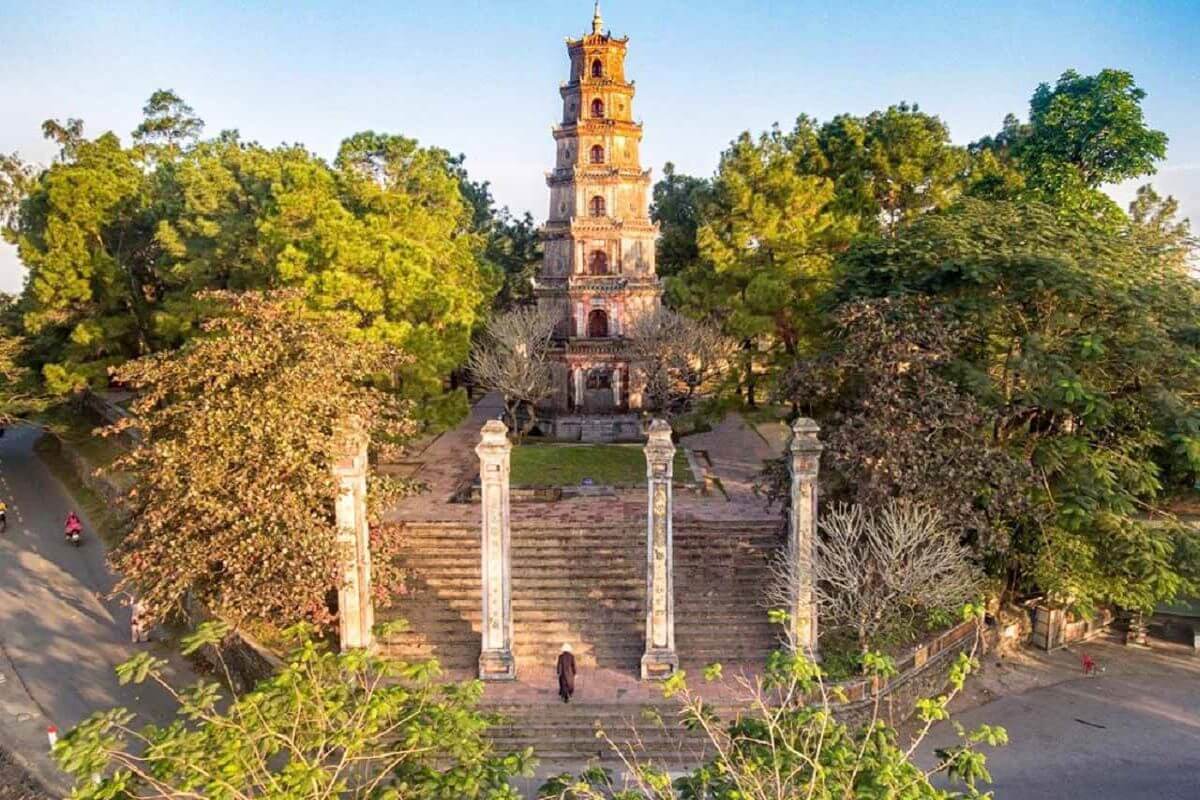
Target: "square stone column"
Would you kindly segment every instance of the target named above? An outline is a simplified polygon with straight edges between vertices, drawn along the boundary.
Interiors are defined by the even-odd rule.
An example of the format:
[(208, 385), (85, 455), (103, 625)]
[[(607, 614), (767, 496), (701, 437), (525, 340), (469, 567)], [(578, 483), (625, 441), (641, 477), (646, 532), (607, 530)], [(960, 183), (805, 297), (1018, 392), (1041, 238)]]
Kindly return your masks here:
[(673, 537), (672, 520), (672, 496), (673, 460), (676, 449), (671, 440), (671, 427), (663, 420), (654, 420), (649, 427), (649, 438), (644, 450), (647, 463), (647, 482), (648, 490), (645, 652), (641, 662), (642, 680), (664, 680), (678, 670), (678, 657), (675, 650), (672, 560)]
[(341, 579), (338, 589), (339, 631), (341, 650), (372, 648), (373, 644), (374, 613), (371, 586), (371, 564), (367, 505), (368, 436), (357, 419), (350, 419), (334, 432), (334, 455), (332, 471), (337, 484), (337, 496), (335, 500), (336, 544), (341, 564)]
[(820, 457), (823, 447), (818, 438), (819, 427), (812, 419), (800, 418), (793, 423), (790, 447), (790, 469), (791, 477), (789, 531), (789, 551), (797, 561), (794, 573), (798, 583), (793, 592), (794, 607), (789, 609), (793, 647), (816, 661), (820, 659), (818, 640), (818, 614), (813, 595), (813, 576), (817, 555), (817, 514), (818, 498), (817, 481)]
[(510, 462), (511, 444), (507, 437), (507, 427), (499, 420), (490, 420), (482, 428), (480, 442), (476, 449), (480, 462), (482, 526), (481, 537), (482, 638), (479, 673), (481, 679), (491, 681), (516, 680), (516, 666), (512, 651), (513, 631), (511, 608), (510, 517)]

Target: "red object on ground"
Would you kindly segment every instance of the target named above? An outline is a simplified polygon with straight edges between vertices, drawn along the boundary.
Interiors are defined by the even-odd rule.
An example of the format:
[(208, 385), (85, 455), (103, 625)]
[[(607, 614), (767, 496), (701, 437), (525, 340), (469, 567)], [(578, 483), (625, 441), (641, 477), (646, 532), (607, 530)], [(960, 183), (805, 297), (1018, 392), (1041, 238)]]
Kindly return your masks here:
[(1096, 665), (1095, 661), (1088, 655), (1085, 652), (1081, 657), (1081, 663), (1084, 675), (1090, 675), (1094, 673)]

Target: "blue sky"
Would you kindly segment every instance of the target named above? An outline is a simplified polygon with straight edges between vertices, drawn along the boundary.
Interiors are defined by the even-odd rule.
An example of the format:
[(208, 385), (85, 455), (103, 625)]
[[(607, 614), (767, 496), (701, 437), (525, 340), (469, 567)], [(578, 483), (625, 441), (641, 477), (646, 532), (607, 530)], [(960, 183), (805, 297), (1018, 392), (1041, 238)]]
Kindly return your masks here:
[[(144, 99), (156, 88), (174, 88), (207, 120), (209, 134), (230, 127), (265, 144), (300, 141), (322, 156), (333, 156), (341, 138), (365, 128), (402, 133), (467, 155), (471, 174), (491, 181), (498, 202), (543, 218), (547, 192), (542, 178), (554, 155), (549, 127), (559, 113), (557, 85), (567, 75), (563, 36), (584, 33), (592, 17), (590, 0), (338, 3), (170, 2), (41, 3), (0, 0), (0, 149), (43, 163), (54, 155), (38, 130), (44, 118), (82, 117), (91, 135), (110, 129), (124, 136), (136, 125)], [(616, 34), (631, 36), (628, 73), (638, 84), (634, 113), (647, 125), (643, 161), (657, 173), (670, 160), (683, 172), (711, 175), (722, 147), (742, 129), (760, 130), (777, 121), (788, 127), (801, 111), (824, 120), (839, 112), (864, 113), (905, 99), (941, 116), (961, 144), (995, 130), (1009, 110), (1024, 117), (1033, 88), (1072, 67), (1087, 74), (1108, 66), (1128, 69), (1149, 94), (1144, 104), (1149, 122), (1171, 136), (1169, 159), (1152, 182), (1181, 199), (1187, 214), (1200, 221), (1200, 2), (913, 2), (735, 2), (603, 0), (604, 21)], [(0, 245), (0, 290), (18, 290), (23, 274), (11, 249)], [(1115, 194), (1126, 200), (1133, 187), (1117, 187)]]

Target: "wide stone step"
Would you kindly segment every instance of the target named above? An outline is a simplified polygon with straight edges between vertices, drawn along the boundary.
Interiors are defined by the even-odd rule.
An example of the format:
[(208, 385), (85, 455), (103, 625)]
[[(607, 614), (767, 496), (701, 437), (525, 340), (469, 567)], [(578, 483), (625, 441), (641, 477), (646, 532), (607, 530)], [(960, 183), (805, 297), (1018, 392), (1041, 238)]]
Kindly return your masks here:
[[(765, 616), (731, 614), (695, 619), (688, 616), (676, 620), (676, 632), (692, 636), (718, 636), (730, 639), (730, 626), (738, 626), (738, 636), (756, 636), (765, 632), (780, 630), (778, 626), (772, 625)], [(629, 614), (596, 616), (555, 616), (548, 614), (538, 616), (526, 612), (514, 620), (530, 630), (575, 630), (604, 631), (642, 624), (642, 616)], [(445, 616), (424, 618), (415, 614), (393, 616), (380, 616), (380, 620), (403, 620), (408, 622), (407, 630), (395, 632), (395, 636), (405, 633), (418, 633), (429, 637), (480, 630), (480, 614), (451, 617)]]
[[(477, 597), (462, 602), (462, 608), (447, 607), (440, 599), (436, 604), (416, 601), (408, 605), (379, 610), (380, 620), (405, 619), (411, 627), (447, 624), (477, 624), (481, 619), (480, 603)], [(709, 630), (719, 628), (723, 623), (732, 622), (766, 628), (772, 627), (765, 610), (705, 605), (694, 610), (704, 615), (694, 618), (677, 614), (676, 630)], [(520, 619), (527, 624), (553, 623), (572, 624), (602, 624), (611, 620), (610, 614), (593, 615), (589, 614), (566, 615), (561, 608), (532, 608), (521, 612)], [(677, 606), (677, 611), (688, 610), (688, 606)]]
[[(535, 524), (529, 521), (514, 520), (511, 529), (513, 535), (530, 536), (561, 535), (565, 532), (595, 535), (611, 535), (625, 533), (639, 533), (645, 531), (645, 517), (637, 519), (606, 523), (600, 522), (575, 523), (567, 521), (550, 524)], [(741, 532), (752, 533), (779, 532), (783, 530), (783, 520), (771, 519), (707, 520), (675, 519), (674, 529), (681, 535), (706, 535), (713, 534), (728, 535)], [(408, 522), (397, 525), (400, 532), (407, 536), (437, 535), (456, 536), (479, 535), (479, 522), (448, 524), (425, 524)]]
[[(625, 601), (607, 600), (598, 605), (572, 604), (564, 603), (553, 607), (535, 602), (514, 601), (513, 608), (514, 620), (526, 624), (539, 624), (546, 621), (558, 621), (569, 624), (602, 624), (642, 619), (645, 604), (639, 599)], [(748, 609), (735, 605), (731, 602), (707, 605), (700, 607), (676, 606), (676, 628), (683, 631), (710, 629), (725, 639), (737, 633), (721, 627), (727, 625), (747, 625), (762, 629), (770, 627), (766, 609)], [(422, 608), (390, 609), (378, 613), (380, 621), (405, 619), (411, 629), (433, 626), (464, 624), (477, 625), (481, 619), (478, 599), (469, 598), (461, 600), (440, 600), (438, 608), (427, 613)]]
[[(570, 532), (550, 532), (533, 536), (515, 530), (511, 535), (510, 547), (546, 547), (583, 545), (600, 548), (608, 547), (619, 548), (645, 546), (646, 534), (644, 528), (632, 532), (619, 534), (592, 531)], [(677, 528), (673, 533), (673, 542), (684, 546), (725, 546), (778, 544), (785, 538), (777, 532), (757, 532), (709, 534), (697, 534), (681, 532)], [(411, 535), (403, 532), (396, 537), (396, 541), (403, 546), (431, 547), (441, 543), (451, 543), (457, 546), (473, 542), (478, 545), (481, 539), (481, 532), (476, 530), (467, 535)]]
[[(509, 549), (513, 557), (528, 560), (536, 558), (554, 561), (584, 556), (595, 562), (608, 557), (635, 561), (646, 558), (646, 549), (643, 542), (638, 545), (625, 548), (607, 548), (603, 551), (583, 545), (529, 548), (513, 547)], [(679, 557), (691, 561), (703, 561), (722, 558), (740, 558), (754, 556), (768, 559), (781, 550), (775, 545), (735, 547), (719, 546), (680, 546), (676, 543), (672, 552)], [(468, 545), (455, 546), (447, 545), (439, 548), (423, 549), (404, 547), (397, 549), (399, 559), (416, 558), (435, 563), (464, 563), (479, 557), (479, 548)]]
[[(618, 541), (645, 538), (647, 526), (643, 523), (621, 527), (573, 526), (561, 526), (550, 528), (532, 528), (514, 524), (510, 533), (513, 540), (588, 539)], [(784, 527), (740, 525), (728, 528), (698, 528), (676, 524), (673, 528), (673, 536), (680, 539), (701, 539), (728, 540), (742, 538), (781, 538), (784, 534)], [(470, 540), (480, 538), (481, 528), (477, 526), (465, 529), (425, 529), (403, 528), (396, 531), (397, 539), (403, 541), (434, 539)]]
[[(627, 557), (580, 552), (551, 557), (544, 556), (527, 557), (517, 553), (510, 554), (510, 561), (514, 575), (536, 575), (562, 573), (582, 576), (613, 574), (644, 570), (647, 558), (644, 550)], [(677, 577), (688, 573), (707, 570), (734, 571), (763, 571), (768, 569), (775, 559), (774, 553), (762, 552), (734, 554), (718, 553), (689, 554), (676, 551), (673, 558), (674, 570)], [(424, 557), (407, 555), (395, 558), (396, 565), (430, 572), (444, 571), (471, 571), (478, 575), (481, 560), (477, 555), (458, 555), (452, 556)]]

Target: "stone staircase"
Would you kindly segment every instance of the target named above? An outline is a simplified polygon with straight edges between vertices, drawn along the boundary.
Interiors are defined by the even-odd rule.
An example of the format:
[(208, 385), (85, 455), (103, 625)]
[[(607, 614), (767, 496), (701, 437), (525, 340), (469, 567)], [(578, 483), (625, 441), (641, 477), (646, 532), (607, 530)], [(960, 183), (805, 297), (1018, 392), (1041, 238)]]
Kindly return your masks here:
[[(644, 644), (645, 535), (643, 526), (593, 526), (586, 528), (519, 526), (512, 530), (511, 549), (514, 650), (519, 672), (552, 668), (562, 643), (572, 643), (580, 670), (599, 669), (637, 675)], [(770, 556), (781, 546), (782, 529), (775, 521), (676, 523), (674, 536), (675, 621), (677, 650), (684, 668), (694, 670), (711, 663), (760, 665), (777, 642), (777, 632), (768, 622), (762, 600)], [(382, 644), (383, 653), (407, 660), (436, 658), (450, 678), (473, 676), (480, 650), (481, 584), (478, 530), (454, 524), (425, 523), (405, 525), (400, 563), (409, 573), (410, 594), (396, 607), (380, 613), (381, 619), (405, 618), (409, 630), (393, 634)]]
[[(598, 727), (623, 749), (633, 745), (640, 757), (674, 769), (701, 761), (707, 751), (704, 735), (682, 731), (677, 719), (678, 705), (663, 699), (658, 685), (637, 679), (644, 645), (645, 543), (644, 524), (577, 527), (518, 525), (512, 531), (511, 548), (514, 645), (519, 680), (514, 684), (490, 684), (483, 699), (487, 711), (502, 714), (504, 721), (492, 729), (491, 738), (501, 753), (533, 747), (544, 769), (556, 765), (573, 769), (593, 759), (619, 769), (620, 761), (610, 744), (596, 737)], [(777, 633), (761, 603), (769, 560), (782, 544), (782, 527), (775, 521), (744, 522), (675, 522), (674, 553), (676, 644), (682, 667), (700, 685), (703, 666), (719, 660), (726, 676), (760, 668), (770, 650), (778, 646)], [(474, 678), (480, 649), (481, 605), (479, 531), (452, 523), (407, 524), (401, 533), (401, 564), (409, 573), (410, 594), (396, 607), (379, 613), (382, 620), (404, 618), (409, 627), (381, 642), (382, 653), (407, 660), (437, 658), (447, 679)], [(565, 706), (555, 695), (553, 665), (563, 642), (572, 643), (580, 672), (575, 701)]]
[[(487, 710), (503, 715), (505, 721), (491, 729), (490, 736), (499, 753), (517, 752), (532, 746), (543, 771), (559, 766), (568, 771), (577, 771), (583, 762), (599, 762), (609, 767), (620, 766), (621, 758), (614, 748), (664, 767), (677, 768), (698, 764), (713, 751), (705, 734), (684, 730), (678, 720), (678, 707), (660, 701), (641, 705), (581, 704), (559, 705), (537, 708), (526, 705), (496, 705)], [(606, 738), (598, 737), (597, 731), (603, 731)]]

